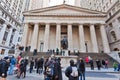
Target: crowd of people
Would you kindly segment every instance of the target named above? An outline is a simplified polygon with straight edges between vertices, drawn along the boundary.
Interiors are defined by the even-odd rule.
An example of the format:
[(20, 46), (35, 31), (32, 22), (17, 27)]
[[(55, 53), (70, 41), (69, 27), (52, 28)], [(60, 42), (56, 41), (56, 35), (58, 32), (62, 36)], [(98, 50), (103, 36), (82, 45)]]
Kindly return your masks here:
[(101, 59), (96, 59), (96, 61), (94, 61), (93, 60), (90, 56), (86, 56), (85, 59), (86, 64), (89, 65), (90, 65), (91, 69), (91, 70), (95, 70), (94, 69), (95, 64), (94, 63), (96, 62), (96, 65), (99, 71), (102, 67), (103, 68), (108, 69), (108, 63), (109, 63), (107, 59), (103, 59), (99, 60)]
[[(44, 57), (36, 58), (34, 59), (33, 57), (28, 60), (27, 58), (22, 58), (20, 53), (20, 55), (16, 58), (14, 56), (10, 57), (1, 58), (0, 61), (0, 75), (2, 79), (2, 80), (6, 80), (7, 74), (10, 75), (16, 74), (16, 76), (18, 79), (22, 77), (23, 78), (27, 77), (26, 76), (26, 72), (28, 69), (26, 68), (29, 68), (29, 73), (34, 73), (32, 72), (36, 70), (36, 73), (42, 75), (40, 74), (44, 75), (44, 80), (63, 80), (62, 74), (61, 63), (61, 58), (57, 57), (56, 57), (53, 55), (49, 56), (51, 57), (45, 58)], [(95, 65), (94, 63), (96, 62), (96, 65), (99, 71), (100, 70), (102, 66), (102, 68), (106, 68), (107, 70), (109, 63), (107, 59), (96, 59), (96, 61), (93, 61), (93, 59), (89, 56), (88, 55), (85, 59), (79, 58), (75, 64), (74, 60), (70, 60), (70, 66), (65, 66), (67, 67), (65, 71), (66, 78), (67, 76), (69, 80), (85, 80), (85, 66), (90, 65), (92, 71), (93, 69), (94, 71), (94, 65)], [(114, 71), (119, 71), (120, 69), (120, 64), (118, 64), (115, 62), (113, 63)]]

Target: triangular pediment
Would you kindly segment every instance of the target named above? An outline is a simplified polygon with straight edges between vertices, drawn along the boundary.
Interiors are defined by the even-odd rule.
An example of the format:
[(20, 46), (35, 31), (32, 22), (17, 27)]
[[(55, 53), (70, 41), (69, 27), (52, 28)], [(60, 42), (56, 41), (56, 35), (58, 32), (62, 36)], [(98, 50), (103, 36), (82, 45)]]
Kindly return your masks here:
[(28, 15), (59, 15), (57, 16), (62, 15), (90, 15), (88, 16), (92, 15), (90, 16), (97, 15), (107, 15), (105, 13), (91, 10), (79, 7), (69, 5), (65, 4), (61, 4), (63, 5), (59, 5), (45, 8), (38, 9), (27, 11), (26, 10), (23, 14), (25, 15), (23, 16)]

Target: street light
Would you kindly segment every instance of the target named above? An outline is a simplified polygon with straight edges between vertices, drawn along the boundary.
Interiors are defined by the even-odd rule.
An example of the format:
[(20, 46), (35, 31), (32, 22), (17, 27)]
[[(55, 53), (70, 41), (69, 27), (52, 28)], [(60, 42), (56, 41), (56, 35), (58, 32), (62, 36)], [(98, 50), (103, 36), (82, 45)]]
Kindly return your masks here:
[(86, 52), (88, 52), (88, 46), (87, 45), (88, 41), (85, 41)]

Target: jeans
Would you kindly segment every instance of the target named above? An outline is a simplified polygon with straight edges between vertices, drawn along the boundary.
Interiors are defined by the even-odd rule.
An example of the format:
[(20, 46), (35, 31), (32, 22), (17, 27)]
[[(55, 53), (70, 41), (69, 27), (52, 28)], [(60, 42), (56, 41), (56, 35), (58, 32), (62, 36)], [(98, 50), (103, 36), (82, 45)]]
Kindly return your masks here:
[(80, 80), (85, 80), (85, 72), (80, 72)]
[(10, 67), (8, 74), (11, 74), (9, 75), (13, 74), (14, 65), (11, 64)]

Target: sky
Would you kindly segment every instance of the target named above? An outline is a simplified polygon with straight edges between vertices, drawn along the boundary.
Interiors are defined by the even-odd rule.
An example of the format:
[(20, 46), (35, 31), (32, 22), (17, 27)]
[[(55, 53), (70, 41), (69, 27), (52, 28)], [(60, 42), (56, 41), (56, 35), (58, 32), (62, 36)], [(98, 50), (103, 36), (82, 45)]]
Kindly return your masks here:
[[(63, 2), (64, 0), (49, 0), (52, 2), (50, 2), (50, 6), (58, 5), (63, 4)], [(64, 1), (66, 1), (66, 4), (74, 5), (74, 0), (66, 0)]]

